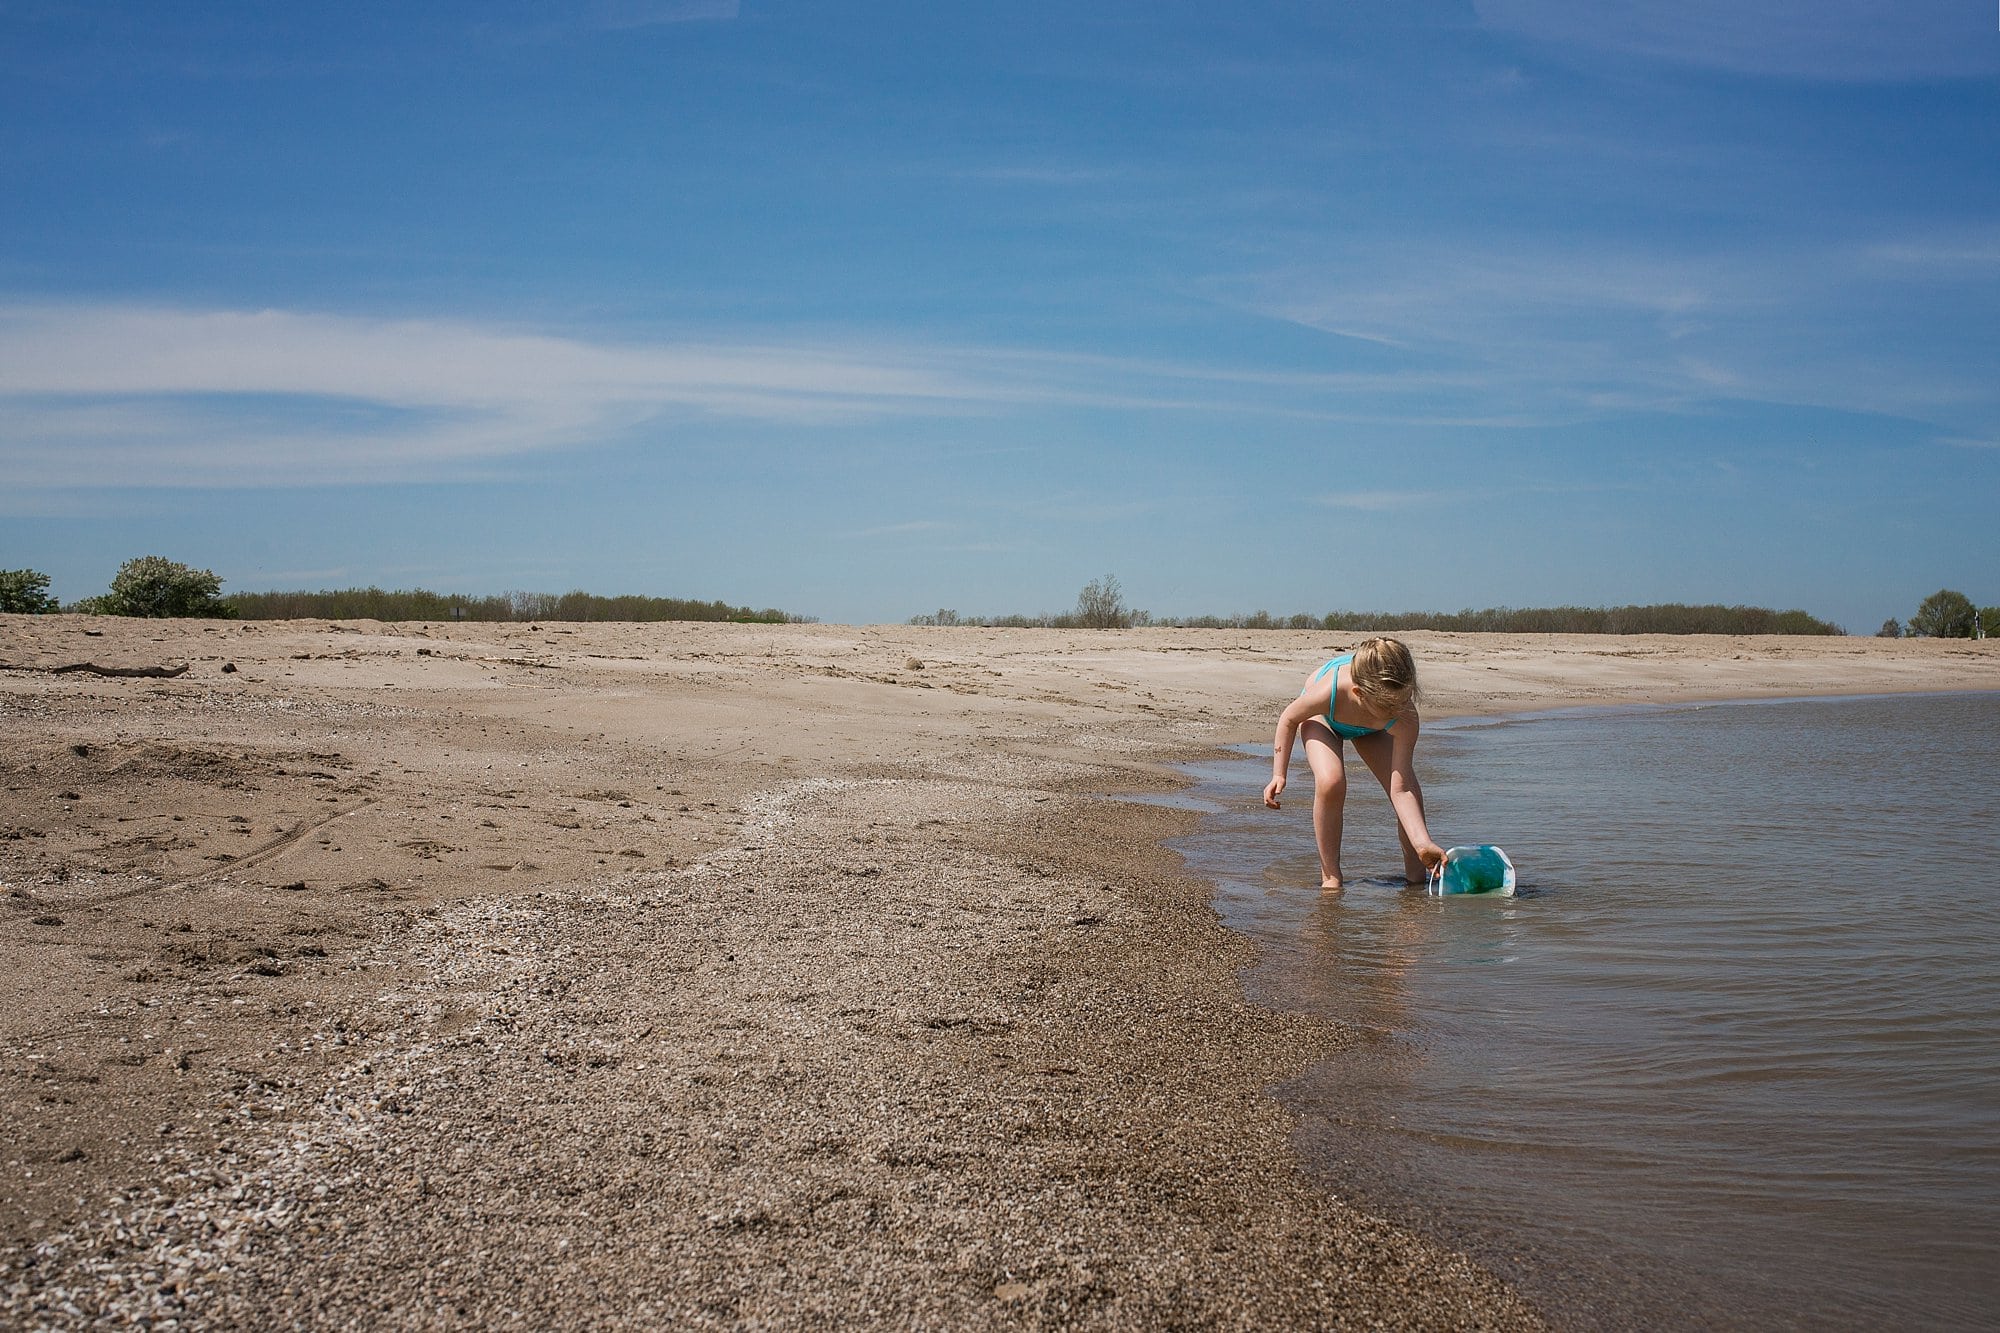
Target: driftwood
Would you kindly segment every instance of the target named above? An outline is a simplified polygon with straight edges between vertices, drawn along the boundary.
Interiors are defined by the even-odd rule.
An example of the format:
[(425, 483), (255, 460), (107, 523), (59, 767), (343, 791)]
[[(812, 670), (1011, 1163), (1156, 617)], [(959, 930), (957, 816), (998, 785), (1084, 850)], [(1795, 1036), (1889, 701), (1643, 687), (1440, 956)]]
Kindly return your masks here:
[(109, 667), (86, 662), (52, 666), (0, 663), (0, 670), (35, 671), (52, 674), (85, 673), (108, 677), (174, 678), (189, 671), (190, 664), (184, 663), (173, 667), (157, 666), (135, 667)]

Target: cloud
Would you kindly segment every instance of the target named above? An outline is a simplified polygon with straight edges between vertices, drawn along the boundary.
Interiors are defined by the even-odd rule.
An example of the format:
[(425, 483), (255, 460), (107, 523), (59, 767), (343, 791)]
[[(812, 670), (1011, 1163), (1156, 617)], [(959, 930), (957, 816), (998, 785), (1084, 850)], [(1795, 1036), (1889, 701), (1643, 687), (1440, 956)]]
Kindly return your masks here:
[(471, 31), (479, 40), (501, 46), (542, 45), (592, 38), (600, 34), (636, 33), (644, 29), (698, 23), (732, 22), (740, 17), (740, 0), (558, 0), (486, 0)]
[(1326, 507), (1369, 512), (1392, 512), (1425, 509), (1451, 499), (1449, 491), (1410, 491), (1376, 490), (1323, 495), (1316, 498), (1318, 503)]
[(845, 535), (854, 539), (869, 539), (887, 536), (905, 536), (944, 531), (952, 529), (954, 524), (938, 520), (914, 520), (879, 526), (854, 531)]
[(196, 310), (137, 306), (0, 303), (0, 465), (16, 488), (249, 487), (402, 483), (478, 476), (511, 459), (644, 437), (668, 448), (721, 420), (780, 426), (847, 424), (901, 417), (941, 419), (1073, 410), (1247, 414), (1333, 422), (1520, 425), (1541, 419), (1491, 410), (1492, 374), (1418, 365), (1386, 372), (1295, 372), (1021, 348), (879, 345), (852, 338), (797, 344), (606, 340), (442, 319), (382, 319), (278, 310)]
[(1134, 173), (1126, 169), (1066, 166), (1049, 164), (1017, 164), (955, 169), (948, 173), (955, 179), (1005, 185), (1028, 185), (1067, 186), (1097, 184), (1131, 179)]
[[(1374, 401), (1401, 412), (1404, 421), (1451, 419), (1490, 425), (1593, 420), (1616, 414), (1706, 412), (1725, 399), (1903, 417), (1955, 434), (1984, 435), (2000, 428), (2000, 389), (1975, 351), (1990, 344), (2000, 267), (1982, 264), (1985, 237), (1679, 253), (1487, 233), (1343, 239), (1334, 247), (1274, 269), (1207, 284), (1218, 301), (1348, 338), (1362, 333), (1395, 350), (1377, 357), (1412, 373), (1383, 377)], [(1371, 400), (1358, 385), (1343, 397), (1350, 406)]]
[(1885, 238), (1867, 244), (1676, 256), (1491, 234), (1351, 239), (1281, 268), (1210, 281), (1205, 289), (1220, 304), (1348, 337), (1322, 370), (1060, 350), (878, 341), (832, 333), (796, 341), (622, 340), (455, 320), (0, 300), (0, 470), (14, 490), (391, 484), (490, 475), (514, 459), (634, 441), (663, 450), (710, 438), (722, 422), (772, 428), (985, 417), (1036, 422), (1014, 439), (1039, 440), (1059, 413), (1177, 414), (1467, 431), (1556, 427), (1642, 413), (1707, 413), (1726, 400), (1817, 407), (1921, 422), (1930, 437), (1981, 441), (2000, 435), (2000, 393), (1984, 360), (2000, 298), (2000, 266), (1982, 262), (1991, 235)]
[(412, 480), (451, 474), (471, 464), (616, 439), (642, 426), (709, 418), (808, 423), (972, 410), (1014, 394), (919, 356), (814, 347), (593, 341), (444, 321), (397, 321), (275, 311), (193, 311), (136, 307), (0, 306), (0, 457), (17, 486), (293, 485)]
[(259, 580), (271, 587), (290, 585), (302, 587), (310, 585), (329, 587), (343, 580), (352, 580), (360, 576), (353, 567), (344, 565), (313, 568), (283, 569), (257, 572)]
[(1883, 81), (1988, 76), (2000, 71), (2000, 43), (1995, 40), (1991, 9), (1969, 4), (1913, 4), (1887, 0), (1597, 0), (1473, 0), (1483, 25), (1569, 48), (1749, 74), (1831, 81)]
[(1866, 256), (1887, 264), (1953, 272), (1964, 270), (1976, 273), (1987, 270), (2000, 270), (2000, 234), (1986, 233), (1899, 240), (1870, 247), (1865, 251)]
[(687, 22), (735, 20), (739, 15), (739, 0), (593, 0), (589, 11), (592, 24), (600, 29), (621, 30)]
[(1673, 410), (1712, 395), (1721, 366), (1690, 374), (1685, 339), (1704, 322), (1764, 299), (1752, 274), (1730, 271), (1730, 267), (1605, 250), (1553, 249), (1538, 241), (1443, 236), (1343, 242), (1342, 248), (1271, 271), (1209, 284), (1216, 298), (1276, 318), (1387, 349), (1377, 357), (1411, 369), (1372, 377), (1407, 420), (1497, 425), (1554, 424), (1628, 410)]

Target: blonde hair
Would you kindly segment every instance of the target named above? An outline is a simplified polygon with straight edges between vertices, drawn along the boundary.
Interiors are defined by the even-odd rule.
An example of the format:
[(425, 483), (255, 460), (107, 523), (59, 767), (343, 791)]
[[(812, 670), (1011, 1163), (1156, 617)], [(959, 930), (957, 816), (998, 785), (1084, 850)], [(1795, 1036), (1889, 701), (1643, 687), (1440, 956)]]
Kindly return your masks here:
[(1357, 694), (1375, 710), (1392, 715), (1399, 714), (1419, 697), (1415, 664), (1407, 647), (1398, 639), (1378, 637), (1363, 642), (1354, 649), (1349, 677)]

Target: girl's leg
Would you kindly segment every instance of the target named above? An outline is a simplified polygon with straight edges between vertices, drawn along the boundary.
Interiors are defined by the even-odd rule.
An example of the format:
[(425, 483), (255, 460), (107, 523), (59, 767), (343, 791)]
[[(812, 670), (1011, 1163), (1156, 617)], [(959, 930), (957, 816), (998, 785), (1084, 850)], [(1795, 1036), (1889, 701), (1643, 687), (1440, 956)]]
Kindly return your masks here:
[(1345, 766), (1339, 740), (1324, 723), (1315, 719), (1307, 721), (1301, 728), (1306, 756), (1314, 777), (1313, 818), (1315, 835), (1322, 872), (1322, 889), (1335, 890), (1342, 888), (1340, 861), (1346, 788)]
[[(1393, 741), (1387, 734), (1378, 733), (1369, 736), (1355, 738), (1353, 742), (1356, 750), (1387, 793), (1390, 787)], [(1396, 826), (1408, 883), (1419, 884), (1426, 882), (1427, 870), (1398, 820)], [(1416, 798), (1420, 812), (1424, 810), (1421, 786), (1413, 772), (1410, 776), (1410, 787)]]

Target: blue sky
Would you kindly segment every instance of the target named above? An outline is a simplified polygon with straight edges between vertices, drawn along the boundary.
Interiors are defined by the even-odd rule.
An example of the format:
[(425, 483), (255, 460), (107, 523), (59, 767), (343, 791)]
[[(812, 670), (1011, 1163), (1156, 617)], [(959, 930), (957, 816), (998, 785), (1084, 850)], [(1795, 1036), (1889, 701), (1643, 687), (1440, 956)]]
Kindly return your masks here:
[(152, 552), (214, 569), (232, 590), (363, 585), (712, 596), (851, 622), (1064, 609), (1086, 579), (1115, 572), (1132, 603), (1165, 614), (1688, 600), (1803, 607), (1865, 633), (1942, 585), (2000, 603), (2000, 37), (1991, 5), (1878, 0), (1369, 0), (1363, 3), (779, 3), (691, 0), (179, 5), (0, 0), (0, 566), (44, 569), (65, 599), (101, 591), (122, 559)]

